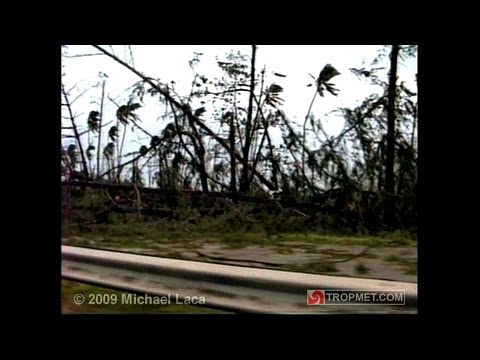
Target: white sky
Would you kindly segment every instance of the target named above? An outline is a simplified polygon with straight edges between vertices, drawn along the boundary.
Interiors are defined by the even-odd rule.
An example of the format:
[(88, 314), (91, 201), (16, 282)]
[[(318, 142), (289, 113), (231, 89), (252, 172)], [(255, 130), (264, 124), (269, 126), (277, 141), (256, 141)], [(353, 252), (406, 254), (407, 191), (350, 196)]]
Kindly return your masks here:
[[(370, 68), (372, 60), (376, 57), (381, 46), (359, 45), (259, 45), (257, 49), (257, 61), (256, 68), (260, 71), (266, 64), (267, 86), (274, 82), (285, 89), (281, 96), (285, 101), (282, 108), (290, 119), (299, 124), (303, 122), (315, 91), (315, 86), (307, 87), (313, 80), (308, 73), (316, 77), (326, 63), (332, 64), (341, 74), (331, 80), (339, 91), (337, 97), (327, 93), (322, 97), (317, 96), (312, 112), (316, 118), (321, 117), (327, 132), (335, 136), (343, 127), (343, 119), (333, 114), (326, 114), (340, 107), (353, 107), (361, 103), (366, 97), (380, 89), (356, 77), (348, 68)], [(251, 55), (251, 45), (131, 45), (135, 68), (147, 76), (156, 78), (165, 83), (175, 80), (177, 93), (183, 96), (189, 95), (193, 74), (188, 62), (195, 52), (203, 53), (197, 72), (211, 78), (221, 74), (214, 56), (222, 61), (230, 50), (239, 51), (245, 55)], [(105, 92), (122, 105), (126, 103), (131, 90), (124, 91), (141, 79), (107, 56), (90, 56), (62, 59), (63, 82), (68, 90), (78, 83), (78, 88), (71, 92), (71, 100), (87, 88), (99, 82), (98, 74), (102, 72), (108, 75)], [(159, 120), (165, 109), (159, 105), (146, 93), (145, 100), (147, 106), (137, 111), (142, 121), (140, 125), (153, 134), (159, 134), (166, 124), (167, 120)], [(93, 110), (100, 111), (101, 87), (89, 91), (73, 105), (74, 114), (78, 115), (77, 125), (85, 131), (88, 113)], [(416, 92), (415, 74), (417, 73), (417, 57), (399, 63), (399, 80), (404, 81), (409, 88)], [(141, 144), (149, 145), (144, 134), (137, 131), (133, 133), (128, 130), (125, 152), (137, 150)], [(98, 53), (96, 49), (91, 46), (70, 45), (67, 52), (69, 55)], [(114, 121), (116, 109), (110, 101), (106, 100), (104, 112), (106, 121)], [(124, 60), (130, 57), (126, 46), (116, 45), (112, 47), (116, 55)], [(273, 76), (274, 71), (288, 76), (283, 78)], [(388, 58), (377, 67), (384, 66), (388, 69)], [(67, 145), (73, 143), (73, 139), (64, 139), (63, 143)], [(69, 120), (62, 120), (62, 126), (70, 126)], [(86, 149), (87, 143), (85, 135), (83, 143)], [(104, 45), (107, 50), (111, 51), (110, 46)]]

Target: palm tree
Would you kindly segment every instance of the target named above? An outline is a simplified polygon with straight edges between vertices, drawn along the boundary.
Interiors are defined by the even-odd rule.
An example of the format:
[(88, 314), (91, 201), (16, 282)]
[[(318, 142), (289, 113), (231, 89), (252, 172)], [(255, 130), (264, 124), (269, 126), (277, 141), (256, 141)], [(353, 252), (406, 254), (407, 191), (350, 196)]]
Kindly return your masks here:
[[(323, 97), (325, 90), (335, 96), (337, 96), (338, 89), (334, 88), (333, 84), (329, 82), (332, 78), (341, 74), (330, 64), (326, 64), (321, 71), (317, 79), (315, 79), (316, 85), (316, 90), (311, 102), (310, 106), (304, 121), (303, 130), (303, 135), (302, 140), (304, 145), (306, 145), (306, 127), (309, 116), (314, 102), (317, 94)], [(305, 170), (305, 146), (303, 146), (302, 151), (302, 169)]]

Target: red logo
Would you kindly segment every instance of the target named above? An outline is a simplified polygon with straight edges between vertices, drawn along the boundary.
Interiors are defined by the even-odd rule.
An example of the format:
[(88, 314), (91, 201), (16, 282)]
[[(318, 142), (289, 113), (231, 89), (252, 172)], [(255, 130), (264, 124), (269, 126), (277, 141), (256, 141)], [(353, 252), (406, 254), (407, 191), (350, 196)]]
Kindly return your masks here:
[(323, 290), (307, 290), (307, 305), (321, 305), (325, 304), (325, 295)]

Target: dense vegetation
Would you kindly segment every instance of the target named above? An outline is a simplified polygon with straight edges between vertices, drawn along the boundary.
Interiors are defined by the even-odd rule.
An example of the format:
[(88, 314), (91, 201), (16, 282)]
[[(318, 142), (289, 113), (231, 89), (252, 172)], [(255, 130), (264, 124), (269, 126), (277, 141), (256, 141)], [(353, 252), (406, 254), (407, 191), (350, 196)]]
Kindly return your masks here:
[[(190, 65), (194, 73), (190, 94), (178, 95), (174, 83), (165, 83), (142, 74), (133, 65), (100, 46), (93, 46), (101, 53), (124, 66), (126, 71), (135, 73), (141, 79), (133, 86), (128, 102), (117, 105), (116, 114), (103, 114), (107, 81), (103, 74), (100, 79), (102, 93), (99, 107), (90, 109), (84, 129), (74, 112), (70, 92), (62, 84), (62, 108), (70, 123), (67, 130), (76, 143), (62, 149), (64, 221), (87, 229), (89, 225), (129, 221), (132, 217), (146, 221), (161, 218), (189, 224), (222, 220), (219, 226), (244, 231), (260, 228), (275, 231), (327, 230), (369, 233), (378, 231), (416, 227), (417, 146), (416, 142), (417, 114), (416, 93), (397, 77), (397, 67), (406, 57), (415, 56), (417, 47), (392, 45), (384, 48), (371, 68), (351, 68), (352, 72), (364, 80), (381, 86), (384, 93), (368, 96), (357, 108), (342, 108), (337, 110), (345, 120), (345, 127), (336, 137), (328, 136), (320, 119), (311, 113), (311, 105), (303, 124), (297, 124), (290, 120), (282, 110), (283, 88), (267, 77), (266, 70), (256, 68), (256, 46), (252, 46), (249, 56), (233, 52), (217, 63), (223, 74), (221, 78), (211, 79), (195, 70), (201, 58), (195, 53)], [(322, 68), (312, 84), (312, 101), (323, 101), (341, 92), (334, 83), (338, 72), (332, 64)], [(165, 108), (162, 125), (154, 134), (144, 129), (136, 112), (148, 96), (156, 98)], [(123, 154), (125, 134), (130, 128), (144, 132), (150, 140), (133, 153)], [(376, 64), (389, 54), (389, 77), (383, 78)], [(283, 143), (276, 147), (273, 142), (271, 130), (275, 127), (281, 131)], [(82, 132), (87, 132), (89, 143), (82, 143)]]

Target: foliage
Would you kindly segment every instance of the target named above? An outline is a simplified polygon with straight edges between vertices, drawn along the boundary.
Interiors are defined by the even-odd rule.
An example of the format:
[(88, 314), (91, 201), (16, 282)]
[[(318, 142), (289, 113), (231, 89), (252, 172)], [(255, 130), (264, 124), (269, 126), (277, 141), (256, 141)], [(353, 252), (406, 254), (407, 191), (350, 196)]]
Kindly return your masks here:
[[(93, 152), (97, 151), (97, 178), (114, 182), (154, 186), (175, 191), (186, 190), (245, 192), (251, 195), (295, 202), (322, 203), (321, 215), (309, 214), (309, 226), (320, 228), (331, 228), (378, 231), (384, 228), (383, 210), (386, 199), (385, 188), (387, 82), (381, 64), (389, 50), (384, 47), (370, 67), (349, 69), (359, 78), (382, 87), (385, 93), (371, 95), (355, 108), (341, 108), (336, 111), (344, 118), (344, 128), (338, 136), (332, 137), (326, 133), (319, 117), (309, 113), (305, 123), (309, 125), (308, 138), (316, 140), (313, 147), (296, 124), (282, 111), (284, 87), (281, 80), (288, 75), (274, 73), (272, 80), (265, 69), (255, 70), (254, 57), (232, 52), (216, 62), (223, 74), (215, 79), (197, 72), (202, 54), (196, 53), (189, 63), (193, 73), (190, 93), (185, 96), (178, 95), (175, 82), (165, 83), (157, 79), (145, 77), (133, 86), (128, 102), (118, 105), (115, 114), (117, 124), (109, 127), (107, 139), (101, 144), (101, 109), (92, 109), (87, 119), (88, 136), (98, 136), (98, 146), (89, 145), (85, 152), (90, 164), (94, 159)], [(409, 227), (416, 224), (417, 147), (416, 142), (417, 112), (416, 93), (400, 80), (396, 88), (395, 165), (394, 163), (396, 210), (399, 227)], [(140, 127), (141, 120), (136, 111), (143, 106), (146, 94), (158, 99), (166, 108), (155, 134), (150, 134)], [(341, 74), (332, 64), (326, 64), (315, 80), (316, 92), (322, 101), (328, 101), (327, 93), (336, 96), (339, 90), (330, 81)], [(149, 136), (133, 153), (123, 155), (123, 143), (127, 127), (141, 130)], [(279, 214), (277, 219), (261, 219), (272, 229), (294, 225), (288, 217)], [(67, 148), (64, 160), (74, 170), (78, 164), (78, 146), (73, 144)], [(416, 47), (409, 45), (400, 48), (400, 61), (416, 54)], [(272, 141), (272, 128), (280, 130), (283, 143), (276, 147)], [(234, 224), (237, 218), (233, 214), (229, 221)], [(101, 163), (100, 154), (107, 161)], [(253, 45), (252, 56), (256, 49)]]

